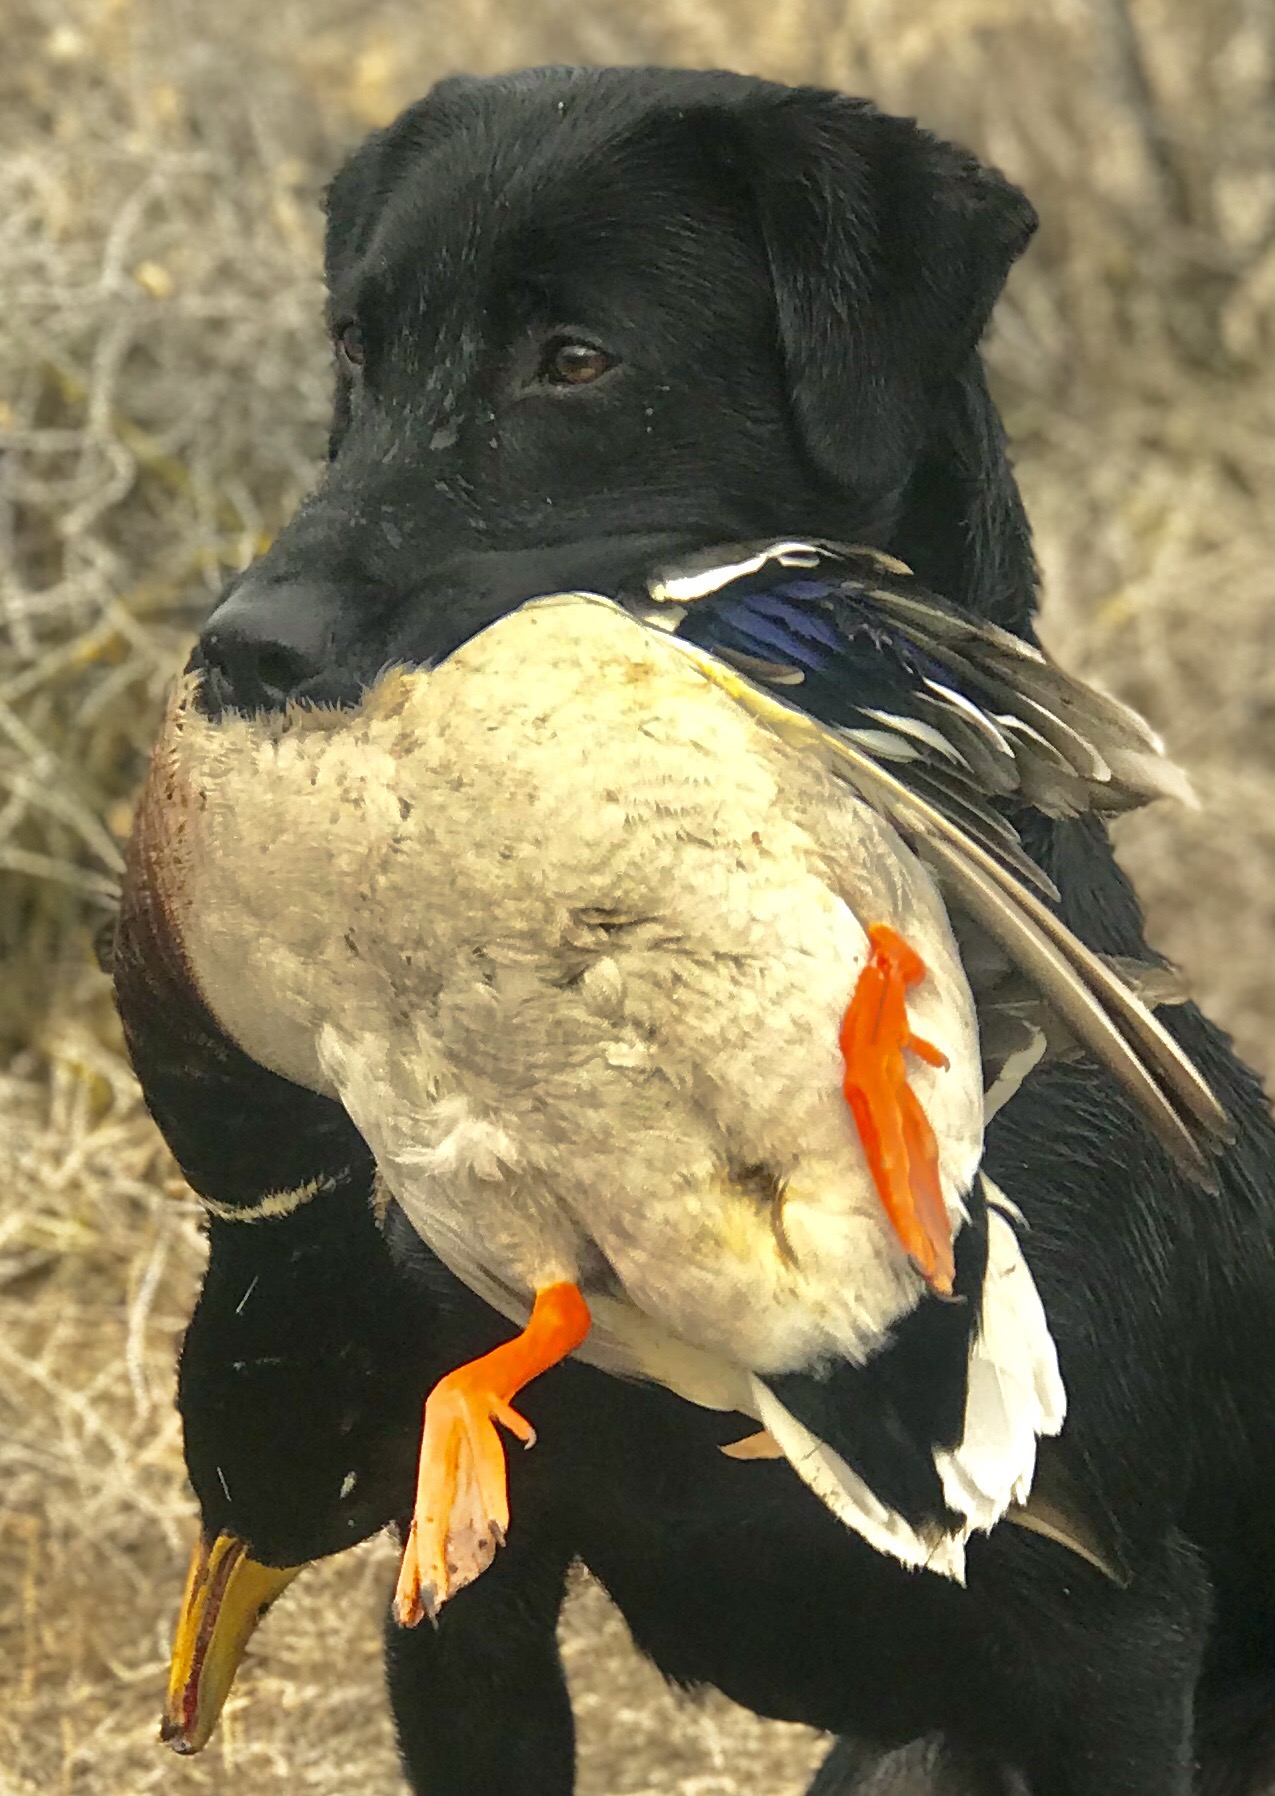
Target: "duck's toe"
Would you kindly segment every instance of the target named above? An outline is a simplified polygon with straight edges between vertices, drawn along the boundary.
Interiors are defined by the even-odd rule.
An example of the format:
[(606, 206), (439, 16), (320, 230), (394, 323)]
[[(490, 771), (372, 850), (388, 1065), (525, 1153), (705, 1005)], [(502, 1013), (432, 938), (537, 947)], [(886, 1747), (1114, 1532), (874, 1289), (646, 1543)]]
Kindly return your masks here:
[(434, 1618), (445, 1602), (488, 1568), (510, 1525), (505, 1453), (496, 1427), (497, 1421), (529, 1448), (535, 1441), (535, 1430), (510, 1404), (517, 1391), (580, 1344), (590, 1325), (587, 1307), (574, 1285), (556, 1284), (539, 1290), (529, 1325), (520, 1336), (442, 1378), (426, 1401), (415, 1508), (404, 1550), (395, 1597), (395, 1612), (401, 1625), (414, 1626), (427, 1615)]
[(912, 1031), (907, 1016), (905, 991), (926, 978), (926, 965), (919, 955), (888, 925), (873, 925), (869, 931), (870, 951), (843, 1020), (840, 1040), (845, 1066), (845, 1093), (884, 1209), (898, 1239), (931, 1288), (940, 1295), (951, 1295), (954, 1270), (952, 1229), (942, 1196), (937, 1142), (928, 1118), (909, 1081), (905, 1050), (934, 1068), (947, 1069), (947, 1058), (940, 1049)]
[(472, 1378), (481, 1361), (444, 1378), (429, 1397), (426, 1408), (415, 1511), (403, 1555), (395, 1601), (398, 1618), (403, 1625), (416, 1625), (426, 1614), (432, 1618), (451, 1596), (478, 1577), (490, 1564), (507, 1531), (509, 1515), (505, 1457), (495, 1424), (496, 1416), (529, 1445), (535, 1437), (529, 1426), (504, 1402)]

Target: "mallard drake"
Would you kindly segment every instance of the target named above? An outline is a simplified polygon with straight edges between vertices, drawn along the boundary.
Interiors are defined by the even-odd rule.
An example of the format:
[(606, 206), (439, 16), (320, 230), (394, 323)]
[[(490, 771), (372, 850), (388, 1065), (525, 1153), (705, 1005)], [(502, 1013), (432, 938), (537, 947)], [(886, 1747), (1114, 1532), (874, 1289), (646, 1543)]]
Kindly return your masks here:
[(1060, 1035), (1105, 1061), (1181, 1165), (1205, 1181), (1227, 1118), (1128, 978), (1085, 948), (1053, 915), (1049, 883), (1020, 848), (1013, 814), (1123, 810), (1184, 786), (1141, 719), (1064, 674), (1031, 644), (954, 611), (882, 554), (793, 541), (717, 553), (656, 576), (636, 599), (565, 593), (520, 606), (430, 668), (392, 669), (353, 708), (203, 717), (195, 677), (180, 686), (158, 745), (131, 852), (133, 900), (233, 1040), (269, 1069), (344, 1104), (412, 1223), (449, 1267), (524, 1331), (439, 1384), (427, 1404), (418, 1499), (399, 1595), (400, 1618), (415, 1621), (489, 1565), (509, 1521), (498, 1422), (530, 1444), (513, 1398), (539, 1372), (571, 1353), (762, 1424), (742, 1451), (782, 1452), (838, 1517), (902, 1563), (962, 1577), (965, 1541), (1029, 1492), (1038, 1438), (1061, 1428), (1065, 1404), (1050, 1333), (1004, 1197), (980, 1172), (985, 1115)]
[[(979, 1626), (976, 1608), (955, 1622), (950, 1585), (916, 1580), (843, 1529), (781, 1465), (742, 1464), (716, 1451), (739, 1427), (648, 1384), (637, 1388), (573, 1363), (537, 1382), (524, 1401), (556, 1450), (527, 1457), (512, 1467), (519, 1528), (474, 1602), (447, 1609), (440, 1629), (386, 1629), (388, 1680), (405, 1774), (414, 1791), (564, 1794), (574, 1788), (572, 1722), (558, 1654), (557, 1623), (568, 1563), (578, 1555), (607, 1584), (636, 1637), (670, 1677), (722, 1684), (764, 1709), (798, 1702), (797, 1716), (827, 1730), (852, 1728), (868, 1737), (910, 1684), (909, 1722), (921, 1732), (935, 1723), (930, 1694), (963, 1674), (951, 1630)], [(405, 1531), (413, 1504), (421, 1406), (429, 1387), (461, 1358), (495, 1346), (504, 1322), (436, 1261), (392, 1201), (379, 1229), (369, 1199), (371, 1176), (355, 1153), (331, 1159), (328, 1187), (289, 1213), (245, 1221), (211, 1218), (209, 1267), (181, 1352), (178, 1392), (187, 1466), (200, 1508), (200, 1535), (177, 1626), (162, 1737), (184, 1755), (207, 1744), (256, 1621), (308, 1562), (353, 1546), (393, 1521)], [(1086, 1517), (1094, 1493), (1057, 1502), (1062, 1468), (1049, 1467), (1056, 1508), (1038, 1497), (1009, 1518), (1033, 1532), (1047, 1531), (1121, 1583), (1120, 1548)], [(1006, 1701), (999, 1689), (979, 1701), (975, 1677), (967, 1698), (969, 1734), (977, 1740)], [(1051, 1555), (1010, 1528), (1004, 1560), (1049, 1570)], [(1073, 1587), (1100, 1594), (1103, 1581), (1055, 1551), (1052, 1566)], [(919, 1665), (915, 1635), (933, 1642)]]

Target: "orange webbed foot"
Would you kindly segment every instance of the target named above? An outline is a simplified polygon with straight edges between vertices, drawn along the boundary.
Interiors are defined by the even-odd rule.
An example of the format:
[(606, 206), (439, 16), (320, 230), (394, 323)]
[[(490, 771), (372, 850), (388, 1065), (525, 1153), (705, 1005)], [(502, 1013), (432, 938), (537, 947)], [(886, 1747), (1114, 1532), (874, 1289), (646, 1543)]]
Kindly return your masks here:
[(909, 1033), (903, 1044), (908, 1050), (930, 1066), (943, 1070), (947, 1069), (950, 1063), (948, 1057), (933, 1044), (923, 1038)]
[(445, 1601), (488, 1568), (508, 1529), (509, 1517), (505, 1454), (495, 1423), (499, 1421), (528, 1446), (534, 1444), (535, 1432), (521, 1416), (473, 1376), (482, 1366), (481, 1360), (443, 1378), (430, 1394), (426, 1405), (415, 1510), (403, 1554), (395, 1600), (397, 1616), (403, 1625), (413, 1626), (428, 1614), (432, 1620)]
[(439, 1380), (426, 1401), (415, 1508), (404, 1551), (395, 1598), (395, 1612), (401, 1625), (414, 1626), (427, 1614), (433, 1620), (444, 1603), (488, 1568), (509, 1527), (509, 1509), (505, 1455), (496, 1424), (504, 1426), (528, 1448), (535, 1443), (535, 1430), (510, 1404), (518, 1390), (580, 1345), (590, 1326), (588, 1307), (574, 1284), (555, 1284), (538, 1291), (531, 1319), (521, 1335)]
[(946, 1068), (949, 1062), (943, 1052), (910, 1029), (906, 1009), (906, 990), (926, 977), (928, 971), (921, 956), (888, 925), (873, 925), (868, 931), (870, 951), (843, 1020), (840, 1039), (845, 1068), (845, 1092), (881, 1202), (898, 1239), (932, 1289), (942, 1295), (951, 1295), (955, 1267), (950, 1224), (942, 1198), (936, 1140), (924, 1111), (909, 1084), (905, 1050), (933, 1067)]

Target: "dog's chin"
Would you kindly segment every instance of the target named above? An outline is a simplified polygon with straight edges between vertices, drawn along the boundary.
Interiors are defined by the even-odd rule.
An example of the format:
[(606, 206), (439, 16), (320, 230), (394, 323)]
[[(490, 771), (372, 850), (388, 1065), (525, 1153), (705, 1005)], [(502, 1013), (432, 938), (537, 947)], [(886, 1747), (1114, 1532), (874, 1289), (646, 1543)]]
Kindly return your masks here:
[(332, 709), (352, 709), (357, 707), (383, 667), (369, 668), (365, 674), (345, 664), (337, 664), (297, 686), (286, 694), (273, 695), (259, 691), (250, 695), (236, 691), (232, 679), (222, 667), (206, 658), (198, 644), (189, 656), (184, 672), (200, 676), (191, 699), (192, 709), (209, 722), (216, 723), (228, 716), (251, 716), (280, 711), (290, 706)]

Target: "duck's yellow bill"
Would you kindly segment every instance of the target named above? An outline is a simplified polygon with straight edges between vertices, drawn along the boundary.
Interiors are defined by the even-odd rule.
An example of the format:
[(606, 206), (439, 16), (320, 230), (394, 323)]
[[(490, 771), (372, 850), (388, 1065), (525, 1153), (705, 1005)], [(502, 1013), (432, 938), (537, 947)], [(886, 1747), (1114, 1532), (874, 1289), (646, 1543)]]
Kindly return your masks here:
[(227, 1698), (246, 1646), (263, 1614), (303, 1567), (271, 1568), (252, 1559), (242, 1538), (223, 1534), (210, 1544), (201, 1536), (192, 1555), (174, 1640), (167, 1697), (159, 1738), (183, 1755), (198, 1752), (209, 1740)]

